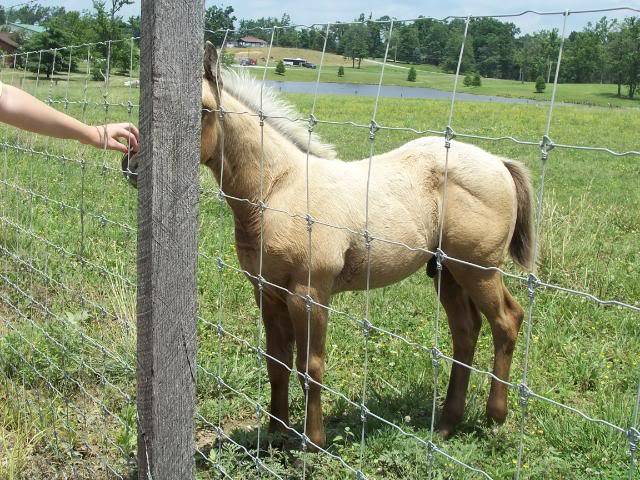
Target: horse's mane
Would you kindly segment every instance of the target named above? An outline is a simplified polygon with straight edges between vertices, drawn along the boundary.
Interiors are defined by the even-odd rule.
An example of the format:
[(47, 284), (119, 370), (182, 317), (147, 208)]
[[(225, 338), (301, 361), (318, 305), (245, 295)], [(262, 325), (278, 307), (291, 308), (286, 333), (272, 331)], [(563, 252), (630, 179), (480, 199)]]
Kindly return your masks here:
[[(289, 120), (302, 118), (292, 105), (280, 96), (276, 90), (265, 85), (262, 89), (262, 111), (267, 117), (266, 122), (292, 142), (302, 151), (306, 153), (308, 145), (310, 154), (322, 158), (332, 159), (336, 157), (336, 153), (332, 145), (323, 143), (316, 133), (312, 133), (310, 143), (308, 128), (299, 121)], [(260, 111), (261, 99), (261, 83), (245, 70), (238, 72), (228, 69), (223, 69), (224, 90), (256, 112)]]

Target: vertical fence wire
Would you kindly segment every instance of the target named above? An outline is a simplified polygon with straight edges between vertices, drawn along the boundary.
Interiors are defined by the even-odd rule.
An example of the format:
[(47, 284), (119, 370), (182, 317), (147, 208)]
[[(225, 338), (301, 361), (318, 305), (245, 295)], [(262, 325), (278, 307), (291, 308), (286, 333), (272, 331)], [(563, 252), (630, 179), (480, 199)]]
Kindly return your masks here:
[(433, 391), (432, 408), (429, 435), (429, 448), (428, 455), (429, 475), (433, 476), (434, 449), (435, 445), (434, 438), (438, 393), (438, 386), (440, 367), (439, 331), (440, 327), (442, 282), (443, 242), (446, 214), (449, 160), (449, 156), (453, 134), (452, 124), (458, 83), (468, 31), (470, 17), (466, 17), (464, 31), (459, 54), (451, 97), (449, 112), (445, 134), (445, 160), (442, 183), (443, 187), (439, 215), (438, 240), (438, 248), (436, 254), (437, 278), (436, 297), (437, 297), (434, 326), (434, 345), (432, 351), (433, 383)]
[[(302, 446), (305, 450), (307, 444), (306, 427), (308, 417), (309, 381), (309, 374), (308, 376), (311, 342), (311, 325), (312, 305), (310, 302), (312, 298), (312, 245), (313, 217), (311, 213), (311, 205), (309, 183), (310, 174), (309, 169), (309, 160), (311, 143), (315, 124), (315, 115), (318, 91), (325, 54), (330, 31), (330, 24), (328, 23), (326, 27), (321, 58), (316, 79), (312, 104), (309, 119), (307, 145), (305, 159), (305, 204), (307, 228), (307, 274), (305, 307), (306, 313), (306, 342), (304, 387), (305, 395), (304, 433)], [(303, 463), (302, 467), (303, 479), (306, 479), (307, 469), (307, 455), (305, 454), (302, 459)]]
[(364, 460), (366, 443), (367, 399), (369, 361), (369, 354), (368, 356), (370, 331), (372, 325), (370, 313), (371, 259), (372, 236), (369, 230), (371, 173), (373, 166), (373, 158), (375, 154), (375, 140), (378, 127), (376, 121), (385, 68), (387, 63), (389, 48), (393, 33), (394, 21), (391, 20), (386, 44), (384, 57), (378, 81), (378, 86), (376, 94), (370, 123), (369, 136), (369, 151), (365, 191), (364, 236), (366, 255), (366, 277), (364, 307), (362, 325), (364, 355), (363, 362), (363, 374), (361, 390), (360, 411), (361, 429), (358, 479), (363, 478)]
[(259, 263), (258, 284), (257, 284), (259, 299), (259, 315), (257, 323), (257, 333), (256, 337), (257, 353), (257, 367), (258, 389), (256, 409), (257, 432), (256, 451), (255, 463), (259, 471), (262, 465), (260, 458), (262, 411), (261, 399), (262, 395), (262, 376), (261, 371), (263, 354), (262, 349), (262, 329), (264, 318), (264, 285), (263, 272), (264, 250), (264, 219), (265, 211), (264, 204), (265, 200), (264, 183), (265, 162), (264, 135), (265, 120), (266, 120), (264, 109), (264, 86), (269, 65), (276, 27), (272, 27), (267, 56), (263, 71), (260, 93), (260, 108), (259, 115), (260, 137), (259, 194)]
[(552, 93), (548, 110), (545, 131), (541, 143), (541, 164), (540, 183), (537, 196), (533, 251), (531, 269), (527, 286), (529, 301), (527, 313), (526, 329), (522, 375), (519, 387), (519, 400), (521, 419), (519, 428), (520, 436), (518, 445), (515, 478), (519, 479), (521, 474), (524, 454), (524, 444), (526, 433), (526, 425), (528, 414), (528, 405), (530, 394), (530, 390), (527, 384), (527, 377), (529, 365), (530, 350), (535, 304), (535, 296), (537, 285), (537, 264), (539, 253), (543, 203), (546, 171), (548, 163), (549, 152), (553, 147), (553, 143), (549, 138), (552, 117), (559, 77), (560, 68), (565, 39), (567, 20), (570, 12), (566, 11), (563, 15), (563, 23)]

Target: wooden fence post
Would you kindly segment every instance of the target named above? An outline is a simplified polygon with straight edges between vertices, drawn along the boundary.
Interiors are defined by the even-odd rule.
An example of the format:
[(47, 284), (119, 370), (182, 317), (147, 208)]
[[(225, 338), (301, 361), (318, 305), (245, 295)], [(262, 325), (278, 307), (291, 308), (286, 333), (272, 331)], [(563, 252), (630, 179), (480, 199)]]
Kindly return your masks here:
[(184, 480), (194, 478), (194, 428), (195, 394), (197, 220), (198, 215), (201, 99), (204, 0), (183, 1), (173, 0), (142, 0), (140, 110), (141, 151), (139, 168), (138, 243), (137, 354), (138, 358), (137, 395), (139, 425), (138, 444), (139, 480)]

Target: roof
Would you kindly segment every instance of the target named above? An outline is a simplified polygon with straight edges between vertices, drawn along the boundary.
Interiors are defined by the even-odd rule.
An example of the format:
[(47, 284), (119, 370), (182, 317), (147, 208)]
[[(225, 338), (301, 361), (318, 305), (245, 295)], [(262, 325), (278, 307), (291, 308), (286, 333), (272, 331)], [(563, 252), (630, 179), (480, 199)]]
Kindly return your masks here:
[(10, 23), (7, 24), (11, 28), (25, 30), (31, 33), (42, 33), (46, 30), (44, 26), (26, 24), (19, 22), (14, 22)]
[(266, 44), (267, 43), (265, 40), (252, 36), (248, 35), (250, 36), (245, 36), (240, 38), (239, 40), (248, 43), (262, 43)]
[(1, 42), (11, 47), (13, 47), (17, 49), (19, 46), (15, 41), (11, 33), (7, 32), (0, 32), (0, 42)]

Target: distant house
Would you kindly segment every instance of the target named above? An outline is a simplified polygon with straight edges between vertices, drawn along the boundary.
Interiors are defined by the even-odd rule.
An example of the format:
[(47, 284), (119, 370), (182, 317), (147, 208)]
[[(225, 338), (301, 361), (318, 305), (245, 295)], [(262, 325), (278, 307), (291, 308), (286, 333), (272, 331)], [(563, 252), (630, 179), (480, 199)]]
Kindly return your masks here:
[[(0, 32), (0, 54), (7, 54), (11, 55), (15, 53), (19, 48), (19, 46), (15, 40), (14, 34), (7, 32)], [(13, 60), (11, 56), (3, 57), (5, 66), (10, 66), (13, 64)]]
[(237, 43), (239, 47), (259, 47), (259, 48), (268, 46), (265, 40), (252, 36), (244, 36), (239, 39)]
[(26, 38), (34, 34), (41, 33), (45, 32), (45, 27), (37, 25), (26, 24), (19, 22), (12, 23), (7, 23), (8, 31), (24, 35)]

